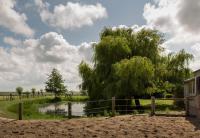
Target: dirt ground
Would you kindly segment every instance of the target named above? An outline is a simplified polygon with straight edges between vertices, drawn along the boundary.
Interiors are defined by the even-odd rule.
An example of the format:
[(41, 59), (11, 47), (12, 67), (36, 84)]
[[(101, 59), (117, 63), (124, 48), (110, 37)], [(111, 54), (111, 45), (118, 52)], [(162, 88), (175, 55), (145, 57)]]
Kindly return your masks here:
[(156, 138), (154, 137), (161, 138), (166, 138), (170, 137), (179, 138), (179, 137), (183, 138), (187, 138), (191, 137), (200, 138), (200, 121), (194, 118), (176, 117), (170, 117), (156, 116), (152, 117), (146, 116), (133, 116), (127, 115), (125, 116), (121, 116), (109, 118), (104, 117), (96, 118), (86, 118), (66, 120), (53, 121), (45, 120), (47, 121), (42, 120), (24, 121), (11, 120), (0, 118), (0, 138), (40, 138), (38, 137), (45, 138), (60, 138), (64, 137), (71, 138), (88, 138), (92, 137), (111, 138), (141, 138), (145, 137), (145, 138), (149, 137)]

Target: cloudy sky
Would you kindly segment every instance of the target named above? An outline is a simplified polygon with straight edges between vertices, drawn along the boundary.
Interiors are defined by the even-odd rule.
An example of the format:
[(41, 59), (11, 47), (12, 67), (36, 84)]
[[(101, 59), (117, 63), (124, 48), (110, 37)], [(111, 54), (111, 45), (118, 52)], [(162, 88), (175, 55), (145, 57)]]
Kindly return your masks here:
[(91, 64), (93, 53), (91, 47), (92, 43), (99, 42), (99, 34), (105, 26), (114, 27), (131, 27), (136, 30), (144, 27), (157, 29), (165, 34), (166, 41), (163, 45), (167, 52), (176, 52), (183, 48), (194, 55), (195, 59), (190, 65), (193, 70), (200, 68), (200, 0), (123, 0), (91, 0), (7, 0), (0, 0), (0, 86), (0, 91), (14, 91), (17, 86), (21, 86), (27, 89), (34, 87), (39, 89), (44, 87), (44, 83), (49, 72), (55, 67), (60, 71), (64, 78), (69, 90), (77, 90), (81, 80), (78, 74), (78, 65), (83, 60)]

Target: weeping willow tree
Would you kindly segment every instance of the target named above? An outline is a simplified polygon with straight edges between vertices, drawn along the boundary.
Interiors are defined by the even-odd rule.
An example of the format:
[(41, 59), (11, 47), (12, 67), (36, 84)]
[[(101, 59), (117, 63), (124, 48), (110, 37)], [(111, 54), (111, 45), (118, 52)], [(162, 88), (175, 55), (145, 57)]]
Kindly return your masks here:
[(168, 60), (167, 69), (168, 71), (166, 77), (167, 75), (167, 80), (176, 86), (173, 91), (175, 97), (183, 97), (183, 81), (188, 78), (191, 77), (191, 69), (189, 67), (189, 61), (193, 59), (193, 56), (191, 54), (187, 53), (183, 50), (182, 50), (176, 54), (170, 53), (168, 56)]
[[(157, 31), (144, 29), (138, 32), (134, 32), (133, 30), (129, 29), (121, 29), (113, 30), (110, 28), (105, 28), (100, 35), (100, 42), (94, 45), (94, 67), (91, 68), (89, 65), (83, 62), (79, 66), (79, 72), (83, 80), (82, 87), (83, 90), (86, 90), (91, 100), (98, 99), (108, 99), (114, 96), (118, 98), (125, 98), (138, 97), (147, 92), (147, 88), (153, 83), (152, 81), (154, 77), (154, 65), (156, 58), (160, 56), (159, 54), (162, 49), (161, 49), (160, 45), (163, 40), (161, 36)], [(149, 73), (143, 73), (147, 71)]]
[(191, 71), (188, 66), (189, 61), (192, 59), (192, 55), (188, 54), (183, 50), (176, 54), (170, 54), (164, 57), (162, 53), (165, 50), (160, 46), (164, 41), (162, 34), (155, 30), (145, 29), (135, 32), (131, 29), (118, 29), (114, 30), (110, 28), (105, 28), (100, 35), (100, 42), (94, 45), (94, 65), (95, 66), (91, 67), (83, 61), (79, 66), (79, 72), (83, 80), (81, 88), (87, 92), (91, 100), (97, 99), (108, 99), (115, 95), (118, 98), (129, 98), (133, 96), (137, 98), (147, 95), (153, 95), (157, 93), (161, 93), (162, 97), (164, 93), (172, 93), (178, 90), (179, 85), (183, 83), (183, 80), (191, 75)]
[[(130, 97), (134, 96), (136, 106), (139, 107), (140, 107), (140, 103), (138, 98), (142, 95), (148, 92), (148, 89), (152, 87), (154, 75), (154, 68), (152, 63), (148, 58), (144, 57), (136, 56), (134, 56), (130, 59), (125, 59), (113, 65), (114, 69), (114, 72), (116, 89), (114, 94), (118, 97), (127, 99), (128, 98), (132, 98)], [(129, 101), (130, 103), (128, 104), (131, 104), (131, 100)]]

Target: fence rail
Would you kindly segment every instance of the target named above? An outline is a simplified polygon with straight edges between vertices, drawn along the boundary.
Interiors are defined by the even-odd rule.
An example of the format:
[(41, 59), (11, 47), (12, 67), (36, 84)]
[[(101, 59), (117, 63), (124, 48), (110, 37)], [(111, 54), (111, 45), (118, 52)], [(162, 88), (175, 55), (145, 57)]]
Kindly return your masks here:
[[(155, 115), (178, 115), (182, 116), (187, 115), (188, 111), (187, 102), (188, 104), (188, 99), (186, 98), (158, 98), (158, 99), (152, 96), (151, 99), (140, 99), (139, 105), (138, 105), (133, 101), (137, 99), (117, 99), (114, 97), (111, 99), (92, 101), (85, 101), (85, 106), (84, 113), (86, 116), (95, 115), (102, 115), (109, 114), (110, 116), (114, 116), (118, 114), (132, 114), (137, 113), (148, 114), (152, 116)], [(73, 111), (73, 106), (74, 102), (67, 102), (67, 111), (58, 110), (57, 112), (60, 112), (60, 114), (65, 113), (68, 118), (72, 118), (73, 114), (80, 113), (82, 113), (77, 111)], [(22, 119), (23, 113), (23, 103), (19, 102), (19, 107), (19, 118)]]

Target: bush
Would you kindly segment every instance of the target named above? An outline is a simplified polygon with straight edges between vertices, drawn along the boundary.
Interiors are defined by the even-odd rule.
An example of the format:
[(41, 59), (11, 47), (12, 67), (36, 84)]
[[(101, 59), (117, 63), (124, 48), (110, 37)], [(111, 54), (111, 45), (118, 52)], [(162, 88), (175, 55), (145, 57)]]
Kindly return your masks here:
[(166, 93), (165, 98), (172, 98), (174, 96), (171, 94), (167, 94)]
[(17, 87), (16, 89), (16, 93), (17, 92), (20, 97), (23, 91), (23, 88), (21, 87)]
[[(182, 85), (177, 85), (175, 91), (174, 95), (175, 93), (175, 98), (184, 98), (184, 91), (183, 93), (184, 89)], [(184, 108), (185, 106), (184, 101), (174, 101), (174, 103), (176, 106), (180, 108)]]
[(51, 102), (56, 103), (57, 102), (61, 102), (63, 100), (59, 97), (56, 97), (52, 99)]
[(107, 110), (104, 110), (104, 114), (103, 115), (105, 116), (109, 116), (109, 114)]

